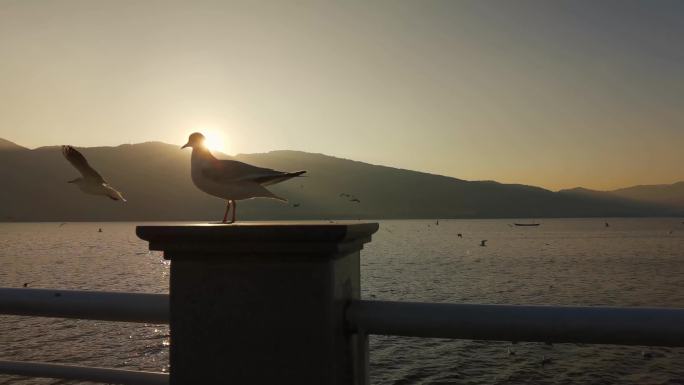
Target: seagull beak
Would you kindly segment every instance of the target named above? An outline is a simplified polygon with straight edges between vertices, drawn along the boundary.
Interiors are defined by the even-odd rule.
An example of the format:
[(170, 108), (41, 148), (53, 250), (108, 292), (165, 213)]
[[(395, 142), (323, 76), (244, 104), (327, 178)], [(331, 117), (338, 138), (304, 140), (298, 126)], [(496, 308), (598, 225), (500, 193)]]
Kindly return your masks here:
[(183, 149), (189, 147), (190, 147), (190, 143), (187, 143), (180, 148)]

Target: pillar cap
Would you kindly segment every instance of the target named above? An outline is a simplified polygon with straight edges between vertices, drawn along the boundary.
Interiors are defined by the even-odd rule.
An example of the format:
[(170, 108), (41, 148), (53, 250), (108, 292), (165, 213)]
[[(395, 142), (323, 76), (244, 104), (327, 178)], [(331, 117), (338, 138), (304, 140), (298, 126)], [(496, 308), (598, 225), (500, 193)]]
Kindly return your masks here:
[(305, 253), (329, 253), (351, 248), (360, 249), (379, 228), (378, 223), (351, 221), (330, 222), (326, 221), (267, 221), (265, 222), (241, 222), (234, 224), (197, 224), (137, 226), (136, 233), (138, 237), (149, 242), (149, 249), (174, 253), (213, 252), (240, 254), (266, 253), (270, 254)]

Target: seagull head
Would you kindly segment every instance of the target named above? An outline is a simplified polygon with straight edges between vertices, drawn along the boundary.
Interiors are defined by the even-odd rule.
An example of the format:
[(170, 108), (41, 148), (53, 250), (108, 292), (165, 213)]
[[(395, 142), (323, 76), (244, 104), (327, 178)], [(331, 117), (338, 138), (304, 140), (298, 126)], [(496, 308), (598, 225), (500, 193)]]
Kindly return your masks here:
[(183, 149), (187, 147), (197, 148), (198, 147), (203, 147), (204, 145), (205, 138), (203, 134), (197, 132), (190, 135), (187, 143), (180, 148)]

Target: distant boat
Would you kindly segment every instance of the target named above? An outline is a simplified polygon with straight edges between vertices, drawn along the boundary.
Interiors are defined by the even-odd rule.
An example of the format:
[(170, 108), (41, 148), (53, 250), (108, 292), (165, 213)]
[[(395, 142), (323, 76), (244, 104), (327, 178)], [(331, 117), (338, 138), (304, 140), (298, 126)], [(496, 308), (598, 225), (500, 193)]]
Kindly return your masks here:
[(525, 226), (529, 227), (538, 226), (541, 224), (539, 223), (514, 223), (515, 226)]

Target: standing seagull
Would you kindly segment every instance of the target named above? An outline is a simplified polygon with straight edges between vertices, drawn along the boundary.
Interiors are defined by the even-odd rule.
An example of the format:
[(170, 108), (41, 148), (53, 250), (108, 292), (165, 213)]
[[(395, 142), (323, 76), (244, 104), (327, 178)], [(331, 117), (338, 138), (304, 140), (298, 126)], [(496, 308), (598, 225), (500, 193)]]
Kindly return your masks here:
[[(220, 160), (214, 157), (204, 144), (205, 137), (200, 133), (194, 133), (189, 136), (188, 142), (180, 148), (192, 147), (191, 164), (191, 175), (194, 185), (205, 193), (227, 200), (227, 204), (222, 223), (233, 223), (236, 217), (236, 201), (255, 198), (270, 198), (286, 202), (286, 199), (277, 196), (268, 190), (264, 186), (275, 184), (303, 174), (307, 171), (283, 172), (254, 166), (234, 160)], [(227, 216), (232, 206), (232, 221), (227, 222)]]
[(110, 186), (97, 171), (92, 168), (88, 163), (85, 157), (79, 152), (71, 146), (66, 145), (62, 147), (62, 153), (67, 160), (81, 173), (82, 178), (78, 178), (68, 181), (68, 183), (74, 183), (83, 192), (88, 194), (105, 196), (113, 200), (127, 202), (120, 192)]

